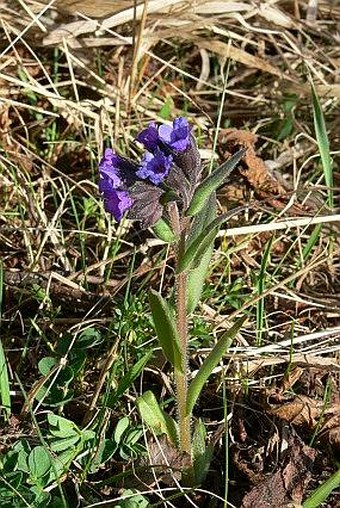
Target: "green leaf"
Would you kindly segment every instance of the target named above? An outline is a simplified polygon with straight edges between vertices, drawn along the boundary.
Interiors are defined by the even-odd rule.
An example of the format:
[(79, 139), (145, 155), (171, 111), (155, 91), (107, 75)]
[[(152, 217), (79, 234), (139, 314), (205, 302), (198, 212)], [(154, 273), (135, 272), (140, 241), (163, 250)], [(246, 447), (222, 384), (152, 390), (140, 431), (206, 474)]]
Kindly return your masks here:
[(125, 432), (129, 427), (130, 425), (130, 421), (128, 417), (124, 417), (119, 420), (119, 421), (116, 426), (114, 433), (114, 439), (115, 443), (119, 444)]
[(202, 210), (206, 205), (210, 195), (220, 187), (227, 179), (232, 171), (240, 161), (245, 154), (245, 150), (241, 149), (220, 166), (203, 181), (197, 188), (191, 202), (186, 214), (188, 216), (194, 216)]
[(189, 245), (183, 256), (181, 258), (178, 263), (177, 270), (177, 274), (189, 268), (192, 264), (197, 267), (207, 249), (210, 247), (216, 236), (221, 224), (240, 212), (247, 207), (238, 207), (219, 216), (209, 223), (203, 230)]
[(47, 376), (55, 366), (59, 363), (57, 359), (53, 357), (44, 357), (39, 361), (38, 366), (39, 371), (43, 376)]
[(206, 430), (204, 424), (201, 419), (198, 419), (195, 423), (195, 424), (192, 441), (192, 452), (193, 458), (194, 460), (205, 452), (206, 446), (206, 439), (207, 435)]
[(149, 299), (154, 323), (158, 338), (164, 354), (168, 360), (176, 370), (183, 374), (184, 372), (183, 357), (180, 348), (176, 325), (175, 324), (173, 315), (167, 303), (160, 294), (153, 290), (150, 290), (149, 295)]
[(325, 121), (321, 105), (312, 78), (310, 80), (313, 104), (313, 112), (315, 132), (321, 159), (326, 184), (328, 188), (328, 203), (331, 209), (334, 207), (333, 184), (333, 173), (330, 152), (330, 148)]
[(206, 248), (206, 250), (202, 256), (200, 262), (197, 267), (189, 271), (187, 279), (187, 314), (193, 313), (200, 300), (205, 281), (213, 253), (214, 245), (212, 241), (211, 245)]
[(223, 356), (226, 350), (229, 348), (232, 341), (242, 326), (247, 316), (245, 316), (240, 319), (228, 330), (223, 334), (201, 366), (196, 377), (191, 382), (188, 389), (187, 398), (187, 409), (186, 414), (190, 415), (204, 385), (214, 369)]
[[(10, 389), (8, 373), (6, 358), (1, 337), (0, 340), (0, 398), (2, 407), (4, 408), (6, 419), (8, 419), (10, 415), (11, 411), (11, 404)], [(1, 324), (2, 307), (3, 291), (3, 265), (0, 259), (0, 326)]]
[(195, 482), (199, 484), (203, 483), (209, 470), (210, 464), (212, 459), (214, 448), (212, 443), (206, 443), (206, 430), (202, 420), (199, 419), (195, 424), (192, 441), (193, 466)]
[(74, 350), (81, 349), (81, 350), (91, 348), (97, 346), (101, 343), (103, 342), (104, 338), (101, 334), (100, 331), (93, 327), (89, 327), (81, 333), (75, 342), (74, 346)]
[(27, 440), (21, 439), (23, 440), (19, 441), (14, 445), (13, 450), (14, 451), (18, 453), (17, 460), (16, 468), (21, 471), (27, 473), (29, 472), (28, 461), (28, 457), (31, 451), (30, 446)]
[(321, 506), (325, 502), (327, 498), (331, 493), (334, 490), (340, 486), (340, 469), (335, 473), (317, 488), (304, 502), (302, 506), (304, 508), (317, 508)]
[(138, 410), (143, 421), (154, 431), (156, 435), (166, 434), (172, 443), (177, 444), (177, 428), (174, 420), (161, 409), (155, 396), (151, 391), (147, 391), (141, 396), (137, 398), (136, 402)]
[(206, 207), (199, 212), (198, 214), (193, 217), (189, 232), (187, 243), (190, 244), (194, 241), (207, 225), (209, 224), (216, 218), (217, 212), (216, 194), (214, 191), (210, 196)]
[(56, 439), (50, 443), (50, 447), (53, 452), (62, 452), (62, 451), (70, 449), (77, 444), (80, 440), (80, 436), (79, 435), (75, 435), (66, 438), (62, 438)]
[(106, 407), (113, 408), (117, 402), (124, 393), (132, 384), (144, 369), (146, 365), (149, 361), (152, 356), (152, 351), (147, 352), (142, 358), (137, 361), (123, 377), (120, 381), (115, 391), (109, 398), (108, 402), (106, 403)]
[(322, 228), (322, 224), (317, 224), (308, 238), (308, 240), (302, 252), (302, 260), (304, 264), (310, 255), (314, 246), (319, 239)]
[(146, 508), (150, 506), (150, 502), (135, 489), (129, 489), (125, 490), (119, 501), (119, 503), (115, 504), (115, 508)]
[[(194, 311), (200, 299), (211, 260), (214, 247), (214, 239), (206, 249), (196, 267), (189, 271), (187, 278), (187, 313), (189, 314)], [(202, 210), (194, 218), (190, 231), (188, 241), (188, 245), (194, 241), (206, 226), (216, 218), (216, 194), (214, 191), (211, 195), (207, 204), (207, 208)]]
[(56, 437), (61, 438), (71, 437), (76, 435), (78, 436), (80, 435), (80, 431), (76, 425), (71, 421), (63, 417), (50, 413), (47, 416), (47, 417), (50, 428), (49, 429), (51, 434)]
[(29, 468), (32, 478), (39, 479), (46, 475), (50, 469), (52, 465), (50, 455), (43, 446), (36, 446), (31, 452), (28, 459)]
[(168, 223), (165, 219), (161, 218), (152, 228), (155, 235), (156, 236), (161, 240), (167, 243), (172, 243), (176, 240), (176, 236)]

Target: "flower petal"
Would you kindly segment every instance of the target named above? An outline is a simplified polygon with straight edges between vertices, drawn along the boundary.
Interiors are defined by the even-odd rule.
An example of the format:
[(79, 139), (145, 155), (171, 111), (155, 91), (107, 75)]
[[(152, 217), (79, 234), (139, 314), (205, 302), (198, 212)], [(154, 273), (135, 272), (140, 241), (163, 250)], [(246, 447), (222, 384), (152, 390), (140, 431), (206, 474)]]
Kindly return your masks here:
[(139, 134), (136, 138), (136, 140), (143, 144), (145, 148), (151, 152), (153, 152), (157, 148), (159, 140), (158, 130), (157, 126), (155, 122), (151, 122), (148, 127)]
[(189, 147), (190, 143), (190, 127), (189, 123), (187, 119), (183, 117), (179, 117), (174, 120), (172, 127), (165, 125), (161, 125), (159, 128), (159, 134), (160, 140), (174, 150), (178, 152), (183, 152)]
[(130, 209), (133, 205), (133, 201), (129, 195), (127, 191), (112, 190), (114, 191), (109, 192), (104, 195), (104, 201), (105, 209), (114, 217), (117, 222), (120, 222), (126, 211)]
[(156, 185), (161, 184), (168, 174), (170, 170), (172, 163), (173, 157), (170, 155), (164, 155), (159, 149), (153, 154), (147, 152), (144, 156), (142, 160), (136, 175), (140, 178), (145, 180), (149, 180)]

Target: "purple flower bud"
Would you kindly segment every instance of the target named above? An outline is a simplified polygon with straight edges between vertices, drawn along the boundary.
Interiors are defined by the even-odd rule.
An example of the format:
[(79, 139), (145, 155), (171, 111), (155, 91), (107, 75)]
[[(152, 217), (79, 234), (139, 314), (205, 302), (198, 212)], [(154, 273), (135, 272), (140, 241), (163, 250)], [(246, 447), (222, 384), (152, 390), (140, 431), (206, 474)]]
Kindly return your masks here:
[(114, 181), (111, 177), (104, 173), (100, 180), (99, 185), (99, 190), (103, 196), (105, 209), (107, 211), (114, 217), (117, 222), (120, 222), (124, 214), (128, 210), (132, 207), (134, 201), (126, 190), (119, 190), (114, 187)]
[(154, 152), (158, 146), (159, 140), (158, 132), (158, 128), (155, 122), (150, 122), (147, 128), (140, 133), (136, 138), (136, 140), (143, 144), (146, 149), (151, 152)]
[(144, 180), (150, 180), (153, 184), (158, 185), (162, 183), (169, 173), (172, 164), (173, 158), (171, 155), (165, 155), (157, 148), (153, 154), (149, 153), (150, 152), (145, 153), (138, 170), (137, 169), (136, 175), (140, 178)]

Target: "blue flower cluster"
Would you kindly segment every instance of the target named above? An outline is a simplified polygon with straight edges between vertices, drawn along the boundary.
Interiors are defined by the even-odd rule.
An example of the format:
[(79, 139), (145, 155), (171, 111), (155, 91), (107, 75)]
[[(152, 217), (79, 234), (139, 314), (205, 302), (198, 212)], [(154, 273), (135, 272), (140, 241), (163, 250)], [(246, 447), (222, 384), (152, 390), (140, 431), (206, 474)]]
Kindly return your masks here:
[(180, 117), (174, 120), (172, 126), (152, 122), (136, 138), (147, 150), (139, 164), (117, 154), (109, 148), (105, 150), (105, 154), (99, 165), (100, 178), (99, 189), (104, 199), (105, 209), (119, 222), (125, 214), (128, 218), (140, 221), (143, 227), (149, 227), (155, 224), (163, 214), (163, 205), (159, 199), (170, 189), (176, 193), (182, 208), (186, 208), (198, 179), (201, 167), (200, 160), (195, 139), (192, 135), (189, 123), (186, 118)]

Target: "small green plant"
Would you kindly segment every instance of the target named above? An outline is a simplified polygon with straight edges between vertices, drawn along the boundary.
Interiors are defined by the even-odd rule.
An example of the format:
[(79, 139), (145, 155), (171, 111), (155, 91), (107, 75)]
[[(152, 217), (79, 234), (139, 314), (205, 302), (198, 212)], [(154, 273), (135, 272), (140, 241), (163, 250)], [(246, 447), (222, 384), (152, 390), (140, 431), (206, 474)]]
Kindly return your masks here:
[(193, 409), (206, 382), (244, 322), (244, 318), (240, 319), (221, 337), (203, 363), (194, 379), (190, 380), (190, 372), (188, 367), (189, 337), (189, 321), (200, 299), (214, 247), (214, 241), (221, 225), (233, 215), (240, 212), (241, 208), (217, 216), (215, 191), (227, 180), (230, 173), (243, 157), (244, 151), (240, 150), (208, 176), (202, 180), (202, 165), (196, 142), (186, 118), (176, 118), (171, 126), (152, 123), (136, 138), (148, 150), (139, 164), (120, 156), (108, 148), (99, 166), (101, 176), (99, 188), (103, 196), (106, 210), (110, 212), (118, 222), (125, 216), (133, 220), (138, 220), (143, 228), (152, 227), (155, 235), (171, 245), (175, 253), (175, 277), (174, 292), (167, 297), (152, 289), (149, 292), (149, 300), (154, 324), (160, 345), (166, 358), (172, 366), (176, 388), (177, 420), (163, 410), (153, 392), (147, 391), (137, 399), (137, 407), (144, 422), (158, 435), (166, 435), (169, 443), (189, 459), (189, 465), (183, 473), (187, 484), (198, 484), (204, 480), (212, 455), (212, 446), (206, 441), (206, 431), (201, 420), (193, 422)]
[(33, 506), (39, 508), (44, 506), (65, 507), (65, 503), (60, 499), (58, 485), (61, 479), (69, 470), (73, 462), (77, 459), (80, 463), (84, 460), (81, 455), (93, 445), (95, 438), (95, 432), (87, 429), (82, 430), (70, 420), (48, 412), (47, 418), (48, 430), (43, 443), (36, 446), (24, 439), (17, 441), (9, 452), (0, 459), (0, 491), (1, 507), (14, 506), (20, 508), (26, 506)]

